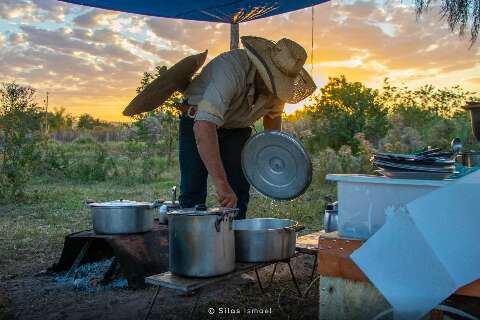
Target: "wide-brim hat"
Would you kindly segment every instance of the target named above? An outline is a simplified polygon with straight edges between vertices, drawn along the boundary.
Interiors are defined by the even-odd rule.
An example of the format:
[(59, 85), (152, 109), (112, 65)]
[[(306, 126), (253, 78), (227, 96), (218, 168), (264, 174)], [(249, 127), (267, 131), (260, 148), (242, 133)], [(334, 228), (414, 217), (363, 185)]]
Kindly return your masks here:
[(128, 105), (123, 112), (124, 115), (131, 116), (145, 112), (151, 111), (164, 103), (174, 92), (178, 91), (182, 92), (189, 84), (193, 76), (200, 68), (204, 63), (206, 59), (208, 51), (202, 53), (189, 56), (179, 61), (169, 69), (162, 67), (159, 76), (144, 88)]
[(303, 67), (307, 58), (307, 53), (303, 47), (290, 39), (284, 38), (275, 43), (273, 41), (259, 37), (249, 36), (243, 36), (241, 39), (243, 45), (252, 61), (256, 67), (260, 75), (271, 92), (282, 101), (293, 104), (299, 102), (312, 94), (315, 90), (316, 86), (312, 78)]

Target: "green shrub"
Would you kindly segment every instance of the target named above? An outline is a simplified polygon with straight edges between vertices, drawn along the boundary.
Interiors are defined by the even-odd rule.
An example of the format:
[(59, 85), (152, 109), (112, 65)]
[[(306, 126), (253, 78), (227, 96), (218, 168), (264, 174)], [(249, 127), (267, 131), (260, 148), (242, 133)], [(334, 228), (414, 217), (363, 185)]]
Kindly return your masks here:
[(473, 93), (464, 90), (457, 86), (441, 89), (428, 85), (413, 90), (406, 87), (394, 87), (386, 79), (379, 98), (389, 110), (389, 119), (391, 127), (382, 142), (381, 148), (390, 151), (412, 152), (428, 146), (449, 149), (451, 140), (458, 136), (467, 148), (478, 146), (472, 134), (469, 114), (461, 108), (467, 100), (474, 99)]
[(0, 149), (1, 153), (0, 174), (0, 201), (17, 201), (23, 199), (26, 186), (30, 179), (34, 163), (36, 151), (43, 137), (41, 130), (41, 111), (34, 101), (35, 89), (20, 86), (14, 83), (3, 83), (0, 92)]
[(351, 146), (354, 153), (358, 152), (359, 145), (354, 136), (358, 133), (363, 133), (368, 140), (377, 143), (385, 134), (388, 128), (388, 110), (380, 103), (377, 90), (371, 89), (358, 82), (348, 82), (344, 76), (336, 78), (330, 78), (328, 83), (321, 90), (321, 94), (313, 98), (313, 102), (307, 106), (307, 113), (313, 120), (312, 134), (310, 138), (309, 145), (317, 150), (321, 150), (327, 148), (332, 148), (336, 150), (345, 145)]
[(83, 145), (88, 145), (95, 144), (97, 141), (90, 135), (83, 133), (72, 141), (73, 143)]

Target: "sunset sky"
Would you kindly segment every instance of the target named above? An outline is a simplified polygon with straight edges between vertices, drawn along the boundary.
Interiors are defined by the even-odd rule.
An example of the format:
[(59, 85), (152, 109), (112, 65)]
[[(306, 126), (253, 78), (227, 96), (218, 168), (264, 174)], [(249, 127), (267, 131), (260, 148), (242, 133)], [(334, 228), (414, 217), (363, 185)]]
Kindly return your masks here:
[[(0, 81), (15, 81), (21, 84), (27, 84), (37, 89), (40, 102), (46, 92), (50, 92), (50, 109), (64, 107), (74, 115), (88, 113), (106, 120), (124, 121), (129, 119), (120, 114), (134, 96), (143, 72), (151, 70), (157, 65), (170, 65), (186, 55), (209, 49), (209, 59), (229, 48), (229, 25), (149, 17), (90, 8), (51, 0), (0, 0)], [(441, 87), (459, 85), (467, 89), (480, 92), (480, 44), (476, 44), (470, 49), (468, 39), (460, 39), (448, 29), (435, 10), (417, 21), (412, 1), (389, 0), (390, 1), (334, 1), (315, 6), (313, 76), (318, 86), (324, 85), (329, 76), (346, 75), (349, 80), (361, 81), (372, 87), (379, 87), (386, 76), (395, 83), (414, 87), (428, 83)], [(286, 36), (298, 42), (311, 54), (312, 13), (310, 8), (291, 13), (241, 24), (239, 34), (261, 36), (276, 40)], [(287, 111), (291, 111), (302, 106), (287, 106)], [(310, 71), (313, 67), (307, 64), (306, 69)]]

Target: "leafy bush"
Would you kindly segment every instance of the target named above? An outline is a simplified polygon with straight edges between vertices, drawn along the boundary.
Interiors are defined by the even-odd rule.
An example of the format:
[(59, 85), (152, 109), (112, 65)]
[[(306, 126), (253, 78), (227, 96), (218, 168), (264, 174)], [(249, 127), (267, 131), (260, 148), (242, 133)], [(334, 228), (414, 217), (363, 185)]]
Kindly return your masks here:
[(314, 171), (314, 182), (320, 185), (325, 182), (325, 176), (328, 174), (355, 173), (373, 173), (373, 168), (370, 161), (372, 154), (372, 147), (368, 141), (364, 138), (363, 134), (358, 134), (354, 137), (356, 138), (359, 151), (353, 155), (351, 147), (345, 145), (341, 147), (336, 151), (330, 148), (325, 149), (313, 155), (312, 160)]
[(309, 145), (314, 147), (319, 150), (329, 147), (336, 150), (345, 145), (351, 146), (353, 152), (356, 153), (359, 147), (358, 142), (355, 138), (356, 133), (364, 133), (366, 139), (375, 143), (379, 141), (385, 134), (388, 128), (388, 110), (379, 102), (377, 90), (371, 89), (358, 82), (348, 82), (344, 76), (337, 78), (330, 78), (328, 83), (321, 90), (321, 95), (313, 97), (313, 102), (307, 106), (307, 113), (313, 120), (312, 136)]
[(379, 148), (391, 151), (414, 151), (427, 146), (449, 148), (451, 140), (456, 137), (460, 138), (466, 147), (475, 147), (476, 143), (471, 130), (469, 115), (461, 107), (466, 101), (474, 98), (473, 93), (464, 90), (457, 86), (450, 88), (440, 89), (427, 85), (413, 90), (406, 87), (396, 87), (391, 85), (387, 78), (380, 93), (379, 99), (389, 110), (390, 128)]
[(467, 100), (478, 100), (473, 93), (464, 90), (457, 86), (451, 88), (439, 89), (429, 85), (414, 89), (392, 86), (387, 78), (381, 90), (370, 89), (357, 82), (348, 82), (343, 75), (337, 78), (330, 78), (328, 83), (321, 90), (320, 95), (313, 97), (306, 107), (306, 111), (298, 111), (293, 115), (285, 117), (285, 129), (300, 137), (310, 151), (314, 153), (329, 148), (337, 151), (345, 145), (350, 146), (353, 154), (358, 154), (360, 145), (355, 136), (361, 132), (367, 141), (376, 149), (381, 150), (403, 152), (412, 152), (429, 146), (449, 149), (452, 138), (459, 137), (467, 150), (480, 148), (472, 133), (469, 114), (461, 108)]
[(1, 135), (0, 150), (2, 155), (0, 177), (0, 197), (3, 201), (7, 200), (12, 201), (21, 200), (24, 195), (25, 188), (30, 178), (37, 148), (42, 140), (41, 125), (41, 111), (34, 101), (35, 90), (28, 87), (23, 87), (14, 83), (3, 83), (0, 92), (0, 125)]
[(114, 181), (121, 184), (146, 183), (158, 181), (167, 175), (172, 176), (168, 170), (167, 157), (145, 142), (133, 141), (105, 143), (99, 143), (90, 138), (86, 137), (76, 140), (72, 143), (63, 144), (55, 141), (49, 141), (41, 151), (39, 158), (39, 164), (34, 173), (45, 178), (62, 179), (74, 182)]
[(74, 143), (62, 144), (57, 142), (51, 141), (42, 149), (41, 162), (37, 174), (43, 176), (66, 179), (70, 181), (85, 182), (100, 181), (104, 181), (115, 176), (118, 170), (116, 162), (105, 147), (89, 138), (77, 139)]
[(112, 127), (112, 124), (109, 123), (95, 118), (88, 114), (83, 114), (79, 116), (77, 123), (77, 128), (82, 129), (91, 129), (89, 130), (99, 127)]

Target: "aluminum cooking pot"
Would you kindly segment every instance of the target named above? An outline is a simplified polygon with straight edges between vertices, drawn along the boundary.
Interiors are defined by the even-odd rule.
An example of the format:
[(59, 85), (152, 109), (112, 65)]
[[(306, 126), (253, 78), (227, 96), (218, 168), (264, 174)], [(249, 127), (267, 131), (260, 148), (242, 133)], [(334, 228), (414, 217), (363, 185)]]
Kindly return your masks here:
[(167, 215), (169, 211), (176, 210), (180, 208), (179, 201), (176, 200), (176, 195), (177, 187), (173, 186), (171, 190), (171, 201), (164, 201), (160, 207), (159, 210), (159, 223), (162, 224), (167, 224), (168, 222), (168, 217)]
[(480, 152), (476, 152), (472, 151), (473, 152), (466, 152), (458, 154), (456, 158), (456, 162), (461, 164), (466, 167), (479, 167), (480, 165)]
[(263, 218), (258, 218), (254, 219), (234, 220), (233, 227), (235, 234), (235, 253), (237, 261), (246, 262), (263, 262), (283, 260), (293, 257), (295, 255), (296, 241), (296, 232), (303, 230), (305, 227), (295, 221), (287, 219)]
[(175, 210), (168, 213), (169, 235), (169, 253), (170, 271), (175, 274), (188, 277), (209, 277), (216, 276), (228, 273), (235, 269), (235, 254), (234, 233), (232, 227), (233, 220), (239, 209), (221, 208), (212, 208), (208, 209), (204, 206), (198, 206), (195, 208)]
[(328, 233), (333, 232), (338, 230), (338, 202), (334, 202), (334, 203), (327, 204), (325, 209), (324, 216), (324, 229), (326, 233)]
[(86, 206), (91, 209), (93, 228), (96, 233), (103, 234), (121, 234), (138, 233), (150, 231), (153, 227), (154, 213), (154, 209), (160, 205), (160, 202), (139, 202), (121, 199), (113, 201), (100, 203), (90, 201), (86, 201)]

